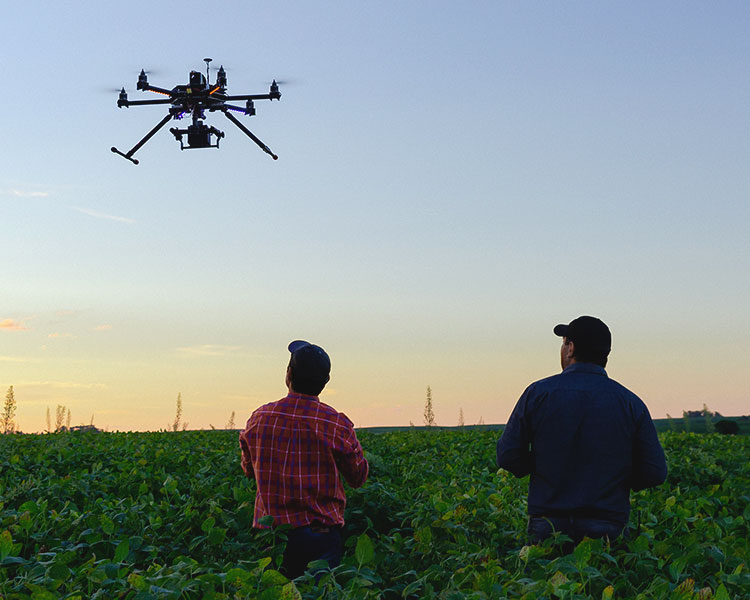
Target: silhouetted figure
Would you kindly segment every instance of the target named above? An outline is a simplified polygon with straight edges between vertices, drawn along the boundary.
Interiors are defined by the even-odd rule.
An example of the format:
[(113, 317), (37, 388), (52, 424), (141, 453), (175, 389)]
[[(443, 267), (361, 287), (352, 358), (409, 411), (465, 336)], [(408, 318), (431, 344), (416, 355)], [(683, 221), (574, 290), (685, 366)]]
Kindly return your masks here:
[(665, 480), (667, 472), (665, 457), (647, 407), (635, 394), (608, 377), (605, 368), (611, 347), (611, 334), (606, 325), (596, 317), (582, 316), (565, 325), (556, 325), (554, 333), (563, 338), (561, 350), (562, 373), (531, 384), (519, 399), (497, 445), (497, 465), (520, 477), (530, 475), (528, 499), (528, 533), (532, 543), (537, 543), (552, 535), (553, 531), (560, 531), (577, 543), (585, 537), (613, 539), (621, 535), (628, 522), (630, 506), (628, 492), (658, 485)]

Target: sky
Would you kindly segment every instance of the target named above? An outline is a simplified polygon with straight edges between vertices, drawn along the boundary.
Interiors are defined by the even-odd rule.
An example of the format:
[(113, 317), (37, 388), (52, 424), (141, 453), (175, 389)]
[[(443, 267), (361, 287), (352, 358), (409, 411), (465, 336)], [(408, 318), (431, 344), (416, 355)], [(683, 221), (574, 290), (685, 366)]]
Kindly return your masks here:
[[(5, 93), (0, 96), (4, 141), (0, 153), (2, 283), (0, 287), (0, 392), (14, 386), (19, 430), (42, 431), (58, 405), (70, 410), (71, 422), (115, 430), (156, 430), (173, 424), (178, 393), (188, 428), (241, 426), (256, 407), (284, 396), (288, 342), (301, 338), (325, 347), (332, 359), (331, 381), (320, 398), (348, 415), (358, 427), (421, 424), (428, 385), (438, 425), (456, 425), (461, 410), (466, 423), (504, 423), (527, 384), (560, 371), (556, 325), (588, 313), (605, 320), (614, 337), (607, 373), (640, 395), (656, 419), (704, 407), (729, 415), (750, 414), (750, 207), (750, 6), (745, 2), (424, 2), (145, 2), (14, 2), (4, 8), (0, 31)], [(152, 97), (134, 86), (141, 67), (157, 87), (187, 84), (189, 70), (205, 70), (204, 56), (227, 69), (229, 93), (265, 93), (272, 78), (282, 81), (280, 102), (256, 101), (257, 115), (238, 118), (280, 157), (275, 162), (219, 113), (205, 121), (226, 133), (220, 148), (183, 151), (166, 127), (136, 153), (138, 167), (110, 152), (111, 145), (127, 151), (167, 113), (161, 105), (117, 109), (117, 89), (124, 85), (132, 101)]]

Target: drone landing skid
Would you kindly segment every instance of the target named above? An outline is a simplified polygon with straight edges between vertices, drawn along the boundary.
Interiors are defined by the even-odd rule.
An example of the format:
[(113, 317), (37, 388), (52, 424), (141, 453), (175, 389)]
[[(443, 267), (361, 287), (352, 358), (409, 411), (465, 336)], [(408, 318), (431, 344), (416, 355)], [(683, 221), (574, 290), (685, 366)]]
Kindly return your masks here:
[(111, 151), (125, 158), (133, 163), (133, 164), (138, 165), (139, 161), (135, 159), (128, 155), (131, 153), (126, 154), (120, 151), (115, 147), (111, 147)]
[(140, 162), (136, 159), (132, 158), (133, 154), (139, 149), (169, 121), (172, 117), (172, 113), (170, 112), (148, 133), (132, 148), (127, 153), (123, 153), (116, 148), (112, 146), (111, 151), (133, 162), (137, 166)]
[(278, 160), (278, 156), (273, 153), (267, 146), (248, 129), (233, 115), (229, 112), (225, 110), (224, 115), (238, 127), (242, 131), (256, 143), (262, 150), (270, 155), (274, 160)]

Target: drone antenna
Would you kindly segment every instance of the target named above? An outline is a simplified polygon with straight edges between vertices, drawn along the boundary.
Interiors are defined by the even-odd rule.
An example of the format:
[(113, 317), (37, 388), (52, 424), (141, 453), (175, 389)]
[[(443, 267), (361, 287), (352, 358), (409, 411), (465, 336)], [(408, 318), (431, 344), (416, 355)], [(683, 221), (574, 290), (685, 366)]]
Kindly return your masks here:
[(210, 80), (209, 73), (209, 64), (212, 60), (212, 58), (203, 58), (204, 62), (206, 62), (207, 68), (207, 76), (206, 80), (207, 84), (208, 84)]

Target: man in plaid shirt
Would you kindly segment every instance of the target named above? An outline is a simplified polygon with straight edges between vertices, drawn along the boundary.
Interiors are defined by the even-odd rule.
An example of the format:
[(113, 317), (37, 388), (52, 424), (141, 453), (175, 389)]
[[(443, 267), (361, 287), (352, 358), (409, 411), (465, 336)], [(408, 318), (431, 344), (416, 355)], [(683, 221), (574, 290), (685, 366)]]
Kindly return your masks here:
[(343, 525), (346, 498), (340, 475), (354, 488), (363, 486), (368, 474), (368, 464), (351, 422), (344, 414), (321, 402), (317, 397), (329, 380), (331, 361), (323, 348), (298, 339), (288, 346), (291, 356), (286, 375), (286, 382), (289, 392), (285, 398), (265, 405), (254, 411), (240, 436), (241, 464), (246, 475), (257, 482), (254, 518), (254, 528), (264, 528), (259, 519), (272, 516), (274, 525), (290, 525), (282, 569), (291, 578), (301, 575), (310, 561), (324, 559), (333, 567), (340, 563), (342, 552), (341, 530)]

